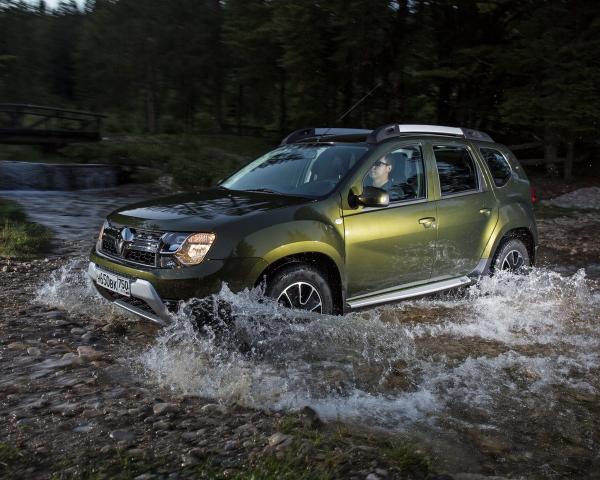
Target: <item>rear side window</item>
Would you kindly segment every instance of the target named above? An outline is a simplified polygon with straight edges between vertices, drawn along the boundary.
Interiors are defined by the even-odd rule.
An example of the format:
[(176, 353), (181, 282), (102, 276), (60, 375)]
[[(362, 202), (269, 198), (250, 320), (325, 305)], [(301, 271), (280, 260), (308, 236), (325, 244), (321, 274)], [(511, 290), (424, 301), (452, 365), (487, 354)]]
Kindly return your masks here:
[(436, 145), (433, 147), (439, 176), (442, 196), (471, 191), (479, 188), (477, 169), (474, 161), (466, 147), (454, 145)]
[(481, 153), (487, 164), (492, 175), (494, 183), (498, 187), (505, 185), (511, 177), (511, 168), (503, 154), (497, 150), (489, 148), (480, 148)]

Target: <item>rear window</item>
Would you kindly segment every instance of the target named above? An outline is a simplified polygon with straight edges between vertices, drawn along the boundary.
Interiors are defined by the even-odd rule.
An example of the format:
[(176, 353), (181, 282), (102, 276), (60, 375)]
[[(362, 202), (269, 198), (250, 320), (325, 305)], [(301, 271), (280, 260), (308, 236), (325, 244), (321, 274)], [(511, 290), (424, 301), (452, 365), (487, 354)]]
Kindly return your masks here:
[(463, 146), (449, 145), (435, 145), (433, 148), (435, 156), (439, 177), (442, 196), (471, 191), (478, 189), (478, 178), (476, 166), (467, 148)]
[(510, 178), (511, 174), (511, 168), (503, 154), (497, 150), (489, 148), (480, 148), (481, 153), (486, 162), (491, 173), (496, 186), (500, 187), (506, 184)]

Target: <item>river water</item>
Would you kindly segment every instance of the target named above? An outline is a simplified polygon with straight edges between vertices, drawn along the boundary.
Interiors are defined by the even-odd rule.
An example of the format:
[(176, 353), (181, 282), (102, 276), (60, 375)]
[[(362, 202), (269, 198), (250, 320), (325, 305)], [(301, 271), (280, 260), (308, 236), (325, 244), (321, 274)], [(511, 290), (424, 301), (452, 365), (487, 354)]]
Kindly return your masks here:
[[(324, 418), (401, 433), (427, 445), (440, 469), (452, 472), (477, 472), (521, 478), (593, 478), (600, 470), (600, 287), (594, 273), (583, 268), (573, 273), (559, 265), (532, 269), (528, 275), (498, 275), (458, 293), (446, 294), (339, 316), (319, 316), (285, 310), (254, 290), (233, 294), (225, 287), (206, 304), (214, 324), (227, 323), (226, 329), (194, 328), (195, 299), (182, 306), (172, 325), (158, 332), (154, 343), (131, 360), (150, 383), (183, 392), (269, 410), (294, 410), (310, 405)], [(63, 193), (15, 192), (5, 195), (24, 203), (32, 219), (56, 227), (60, 242), (74, 243), (62, 253), (81, 253), (91, 246), (104, 214), (121, 204), (148, 197), (148, 188), (137, 186), (110, 190)], [(38, 302), (91, 316), (122, 315), (95, 294), (85, 275), (85, 257), (74, 257), (39, 288)]]

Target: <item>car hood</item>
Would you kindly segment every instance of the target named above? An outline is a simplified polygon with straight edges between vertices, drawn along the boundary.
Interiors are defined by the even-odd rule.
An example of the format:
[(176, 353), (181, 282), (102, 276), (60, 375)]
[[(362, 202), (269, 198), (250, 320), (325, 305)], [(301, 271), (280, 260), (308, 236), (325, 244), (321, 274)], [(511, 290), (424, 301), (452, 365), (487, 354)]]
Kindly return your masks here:
[(230, 223), (241, 219), (260, 215), (273, 210), (295, 205), (299, 205), (312, 201), (308, 198), (264, 193), (229, 190), (222, 188), (217, 188), (193, 193), (179, 194), (130, 205), (116, 210), (109, 215), (110, 221), (114, 223), (153, 230), (190, 232), (197, 231), (213, 231)]

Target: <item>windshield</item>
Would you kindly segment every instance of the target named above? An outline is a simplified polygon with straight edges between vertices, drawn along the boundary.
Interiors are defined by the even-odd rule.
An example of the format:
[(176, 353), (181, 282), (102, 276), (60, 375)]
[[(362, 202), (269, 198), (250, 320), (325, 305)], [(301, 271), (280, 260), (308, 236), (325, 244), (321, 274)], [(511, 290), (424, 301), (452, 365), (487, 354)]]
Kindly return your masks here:
[(234, 190), (258, 191), (303, 196), (322, 196), (332, 191), (349, 170), (364, 154), (368, 150), (368, 146), (352, 145), (331, 145), (295, 144), (280, 147), (255, 160), (222, 183), (223, 187)]

